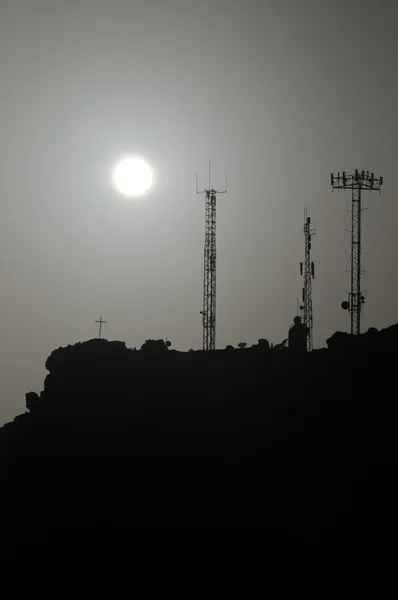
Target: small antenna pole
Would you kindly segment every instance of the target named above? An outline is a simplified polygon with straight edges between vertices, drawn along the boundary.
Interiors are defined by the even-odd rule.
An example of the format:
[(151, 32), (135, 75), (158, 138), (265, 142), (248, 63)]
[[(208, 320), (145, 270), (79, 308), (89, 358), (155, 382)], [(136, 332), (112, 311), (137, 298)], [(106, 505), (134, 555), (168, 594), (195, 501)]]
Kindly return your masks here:
[(301, 315), (303, 323), (307, 326), (309, 332), (307, 338), (306, 347), (307, 351), (312, 351), (313, 347), (313, 320), (312, 297), (312, 280), (314, 279), (315, 271), (315, 267), (314, 263), (311, 259), (312, 237), (315, 233), (315, 229), (308, 214), (307, 201), (304, 210), (304, 225), (305, 251), (304, 262), (300, 262), (300, 273), (303, 277), (302, 300), (302, 306), (300, 306)]

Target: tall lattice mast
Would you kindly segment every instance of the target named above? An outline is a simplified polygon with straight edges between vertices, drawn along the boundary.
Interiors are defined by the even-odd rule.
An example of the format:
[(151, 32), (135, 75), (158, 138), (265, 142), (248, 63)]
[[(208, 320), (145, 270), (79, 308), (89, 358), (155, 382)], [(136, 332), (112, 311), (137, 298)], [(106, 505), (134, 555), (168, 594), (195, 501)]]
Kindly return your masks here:
[(349, 294), (349, 302), (345, 301), (341, 303), (342, 308), (349, 311), (351, 318), (351, 334), (360, 335), (360, 326), (363, 304), (365, 299), (361, 291), (361, 214), (363, 209), (361, 205), (361, 197), (362, 191), (380, 191), (383, 184), (383, 177), (375, 178), (374, 174), (368, 172), (355, 170), (354, 174), (347, 175), (345, 171), (336, 175), (331, 174), (331, 181), (332, 189), (350, 189), (352, 194), (352, 220), (351, 243), (351, 290)]
[(225, 190), (217, 191), (211, 187), (211, 164), (209, 161), (209, 183), (208, 188), (202, 191), (198, 191), (198, 175), (196, 182), (196, 193), (205, 193), (205, 233), (204, 256), (204, 277), (202, 318), (203, 326), (203, 350), (215, 350), (216, 344), (216, 197), (218, 193), (227, 193), (227, 176)]
[(305, 208), (304, 217), (305, 254), (304, 262), (300, 262), (300, 272), (303, 277), (302, 300), (302, 316), (303, 322), (309, 329), (309, 333), (307, 337), (307, 351), (312, 351), (313, 347), (313, 320), (312, 297), (312, 280), (315, 275), (315, 267), (314, 262), (311, 261), (311, 239), (315, 232), (311, 222), (311, 218), (307, 216), (307, 208)]

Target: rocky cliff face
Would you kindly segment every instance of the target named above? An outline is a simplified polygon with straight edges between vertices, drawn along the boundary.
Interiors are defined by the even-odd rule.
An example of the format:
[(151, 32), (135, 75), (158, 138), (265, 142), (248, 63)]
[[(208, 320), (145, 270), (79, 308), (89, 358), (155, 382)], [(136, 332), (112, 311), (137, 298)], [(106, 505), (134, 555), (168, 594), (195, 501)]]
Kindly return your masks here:
[[(396, 459), (394, 392), (388, 390), (394, 384), (398, 325), (382, 331), (371, 331), (357, 339), (338, 332), (328, 340), (328, 348), (303, 355), (287, 350), (275, 351), (264, 345), (237, 351), (194, 352), (180, 353), (154, 343), (139, 351), (128, 349), (123, 343), (95, 340), (55, 350), (45, 363), (49, 372), (40, 395), (30, 391), (26, 397), (28, 411), (0, 430), (2, 480), (13, 511), (21, 501), (48, 524), (54, 507), (73, 507), (74, 523), (83, 520), (80, 502), (90, 502), (103, 516), (116, 514), (132, 526), (139, 526), (131, 511), (147, 525), (171, 526), (182, 522), (189, 526), (229, 524), (266, 527), (317, 534), (322, 528), (343, 526), (347, 519), (359, 519), (369, 502), (378, 503), (373, 491), (365, 498), (361, 491), (365, 485), (375, 490)], [(204, 497), (217, 504), (222, 497), (225, 511), (203, 510)]]

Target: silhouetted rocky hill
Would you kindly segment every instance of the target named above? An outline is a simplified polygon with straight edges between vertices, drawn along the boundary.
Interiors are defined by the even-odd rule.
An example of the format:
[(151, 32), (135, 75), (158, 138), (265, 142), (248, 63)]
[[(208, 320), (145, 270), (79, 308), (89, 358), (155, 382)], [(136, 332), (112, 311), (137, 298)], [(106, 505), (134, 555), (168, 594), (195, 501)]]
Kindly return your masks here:
[(0, 429), (2, 495), (14, 529), (23, 513), (25, 525), (45, 531), (65, 527), (261, 527), (278, 534), (301, 535), (309, 541), (326, 532), (342, 535), (364, 535), (377, 534), (379, 524), (393, 526), (396, 496), (393, 471), (396, 463), (396, 376), (398, 324), (381, 331), (372, 330), (357, 338), (338, 332), (327, 341), (328, 348), (302, 354), (287, 349), (273, 350), (266, 344), (240, 350), (179, 352), (170, 349), (161, 341), (147, 341), (140, 351), (128, 349), (124, 343), (96, 339), (53, 351), (45, 364), (49, 372), (40, 395), (30, 391), (26, 398), (28, 411)]

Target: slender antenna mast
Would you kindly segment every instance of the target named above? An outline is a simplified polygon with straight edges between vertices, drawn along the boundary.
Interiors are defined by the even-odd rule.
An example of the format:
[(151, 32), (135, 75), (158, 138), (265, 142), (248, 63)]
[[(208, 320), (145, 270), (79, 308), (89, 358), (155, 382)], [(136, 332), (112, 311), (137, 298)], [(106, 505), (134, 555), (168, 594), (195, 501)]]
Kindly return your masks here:
[(196, 193), (205, 193), (205, 233), (204, 256), (204, 277), (202, 318), (203, 326), (203, 350), (215, 350), (216, 344), (216, 198), (217, 194), (223, 193), (227, 193), (227, 176), (225, 190), (217, 191), (211, 187), (211, 163), (209, 160), (209, 182), (208, 189), (198, 191), (198, 175), (196, 175)]
[(383, 177), (375, 178), (374, 174), (367, 171), (360, 172), (356, 169), (354, 174), (347, 175), (346, 172), (336, 174), (338, 175), (331, 174), (331, 181), (332, 189), (350, 189), (352, 194), (352, 220), (351, 243), (351, 290), (349, 294), (349, 301), (342, 302), (341, 307), (349, 312), (351, 317), (351, 334), (359, 335), (362, 310), (365, 298), (361, 291), (361, 275), (364, 273), (361, 270), (361, 215), (363, 209), (361, 205), (361, 197), (362, 191), (380, 191), (383, 184)]
[(305, 207), (304, 214), (304, 226), (305, 248), (305, 255), (304, 262), (300, 262), (300, 273), (303, 277), (302, 300), (302, 307), (301, 305), (303, 323), (308, 327), (309, 331), (306, 344), (308, 352), (313, 350), (313, 321), (312, 298), (312, 280), (315, 275), (315, 267), (314, 262), (311, 261), (311, 241), (312, 235), (315, 235), (315, 229), (312, 225), (311, 220), (307, 213), (307, 207)]

